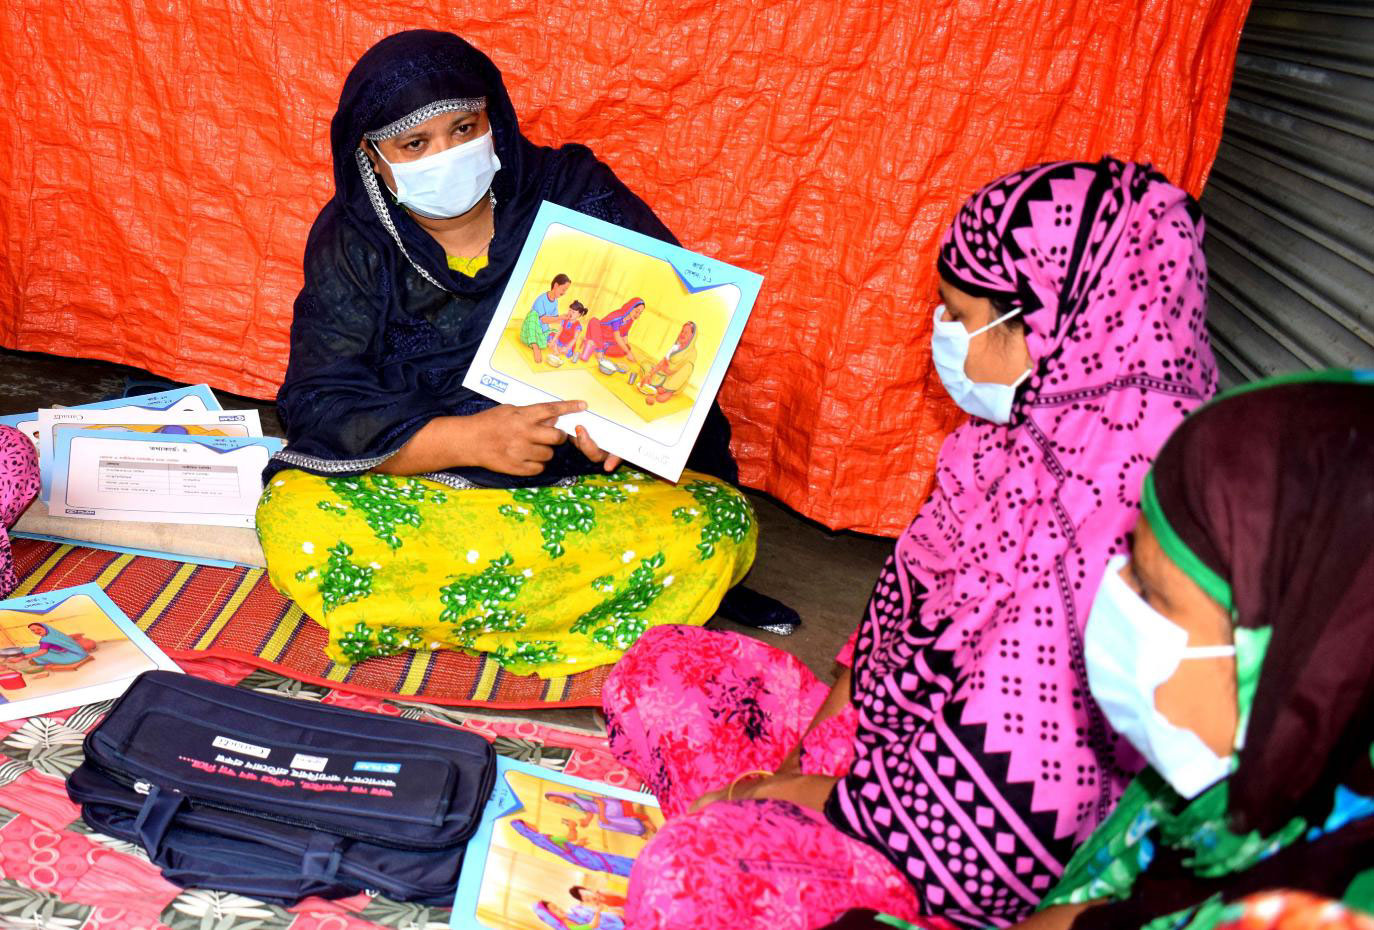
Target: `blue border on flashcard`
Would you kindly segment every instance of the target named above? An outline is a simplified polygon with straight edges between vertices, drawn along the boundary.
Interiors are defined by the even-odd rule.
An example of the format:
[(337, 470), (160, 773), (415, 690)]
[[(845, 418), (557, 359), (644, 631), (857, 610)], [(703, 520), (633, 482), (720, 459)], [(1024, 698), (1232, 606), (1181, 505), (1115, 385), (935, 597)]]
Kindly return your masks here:
[(45, 615), (72, 597), (83, 595), (89, 596), (112, 621), (144, 654), (170, 662), (170, 658), (113, 602), (98, 584), (91, 582), (81, 585), (13, 598), (0, 601), (0, 609), (33, 614), (37, 616)]
[(270, 456), (283, 449), (284, 441), (276, 437), (223, 437), (152, 433), (115, 429), (72, 429), (60, 431), (60, 442), (54, 444), (54, 453), (52, 474), (65, 473), (69, 467), (70, 445), (75, 438), (94, 438), (158, 444), (176, 443), (194, 444), (208, 447), (221, 454), (252, 446), (265, 446)]
[[(205, 403), (207, 412), (223, 411), (222, 406), (207, 384), (198, 384), (149, 394), (49, 409), (78, 410), (100, 410), (124, 408), (138, 409), (157, 412), (169, 410), (188, 397), (197, 397)], [(50, 501), (51, 484), (53, 471), (48, 462), (42, 461), (42, 451), (40, 448), (40, 499), (45, 502)], [(18, 414), (22, 421), (27, 418), (38, 419), (37, 411), (32, 414)]]
[(495, 824), (499, 820), (524, 808), (507, 779), (507, 773), (518, 772), (574, 788), (658, 808), (658, 802), (653, 796), (566, 774), (499, 755), (496, 759), (497, 773), (492, 793), (484, 809), (480, 826), (467, 845), (450, 919), (451, 930), (492, 930), (475, 919), (478, 900)]
[(68, 466), (71, 442), (76, 438), (94, 438), (160, 444), (194, 444), (206, 446), (221, 454), (231, 452), (241, 448), (258, 445), (265, 446), (273, 455), (284, 447), (284, 441), (278, 437), (254, 436), (233, 437), (223, 436), (196, 436), (181, 434), (166, 434), (117, 429), (65, 429), (60, 432), (61, 440), (54, 447), (54, 474)]
[[(187, 397), (194, 396), (201, 398), (207, 404), (207, 410), (217, 411), (224, 409), (207, 384), (199, 384), (150, 394), (70, 406), (61, 409), (80, 410), (92, 410), (128, 407), (157, 411), (168, 409)], [(0, 416), (0, 424), (17, 428), (20, 423), (37, 420), (38, 415), (37, 411), (23, 413)]]
[(16, 531), (11, 529), (8, 534), (13, 538), (22, 538), (131, 555), (150, 557), (168, 561), (181, 562), (211, 567), (226, 568), (261, 568), (262, 566), (225, 560), (117, 545), (113, 544), (24, 531)]
[(733, 284), (740, 289), (741, 298), (734, 317), (739, 318), (740, 328), (748, 317), (764, 280), (761, 275), (691, 251), (681, 247), (550, 202), (542, 202), (513, 271), (509, 280), (520, 282), (528, 279), (536, 255), (550, 226), (559, 224), (593, 235), (608, 242), (630, 248), (668, 263), (691, 294), (717, 287)]

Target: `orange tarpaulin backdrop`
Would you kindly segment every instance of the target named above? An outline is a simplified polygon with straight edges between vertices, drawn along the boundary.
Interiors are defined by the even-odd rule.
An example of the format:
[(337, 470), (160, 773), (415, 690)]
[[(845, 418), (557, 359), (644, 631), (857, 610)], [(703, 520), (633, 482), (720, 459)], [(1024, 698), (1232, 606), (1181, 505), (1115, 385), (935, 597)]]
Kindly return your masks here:
[(687, 246), (764, 273), (766, 284), (721, 395), (733, 421), (743, 480), (830, 526), (894, 533), (907, 523), (927, 492), (938, 443), (960, 419), (930, 369), (928, 347), (938, 235), (964, 197), (985, 181), (1034, 161), (1110, 154), (1153, 162), (1196, 195), (1217, 149), (1245, 0), (876, 0), (687, 4), (626, 0), (537, 0), (498, 9), (385, 0), (267, 4), (204, 0), (171, 6), (139, 0), (17, 1), (0, 11), (0, 91), (7, 111), (0, 130), (0, 338), (6, 347), (108, 359), (254, 396), (272, 397), (286, 365), (288, 329), (308, 225), (332, 190), (326, 134), (344, 74), (362, 51), (391, 30), (419, 26), (453, 29), (487, 51), (502, 68), (527, 134), (539, 142), (586, 142), (652, 205)]

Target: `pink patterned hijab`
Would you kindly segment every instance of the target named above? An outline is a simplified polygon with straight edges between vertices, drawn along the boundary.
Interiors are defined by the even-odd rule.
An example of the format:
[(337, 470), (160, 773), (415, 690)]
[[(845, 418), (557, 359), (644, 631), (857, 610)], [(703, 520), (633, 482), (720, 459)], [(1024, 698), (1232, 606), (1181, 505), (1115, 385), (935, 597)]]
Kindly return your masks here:
[(881, 575), (856, 638), (853, 701), (860, 716), (854, 765), (831, 798), (827, 813), (841, 827), (884, 850), (910, 877), (930, 912), (973, 925), (1008, 924), (1023, 916), (1048, 890), (1073, 849), (1109, 811), (1139, 760), (1110, 731), (1088, 695), (1081, 646), (1082, 626), (1109, 555), (1124, 551), (1146, 469), (1172, 429), (1215, 390), (1215, 366), (1204, 327), (1206, 279), (1200, 211), (1193, 199), (1146, 166), (1105, 159), (1098, 163), (1045, 164), (1002, 178), (976, 193), (957, 214), (938, 259), (943, 278), (963, 291), (1020, 305), (1036, 370), (1019, 389), (1008, 426), (975, 419), (956, 430), (942, 446), (933, 494), (901, 539)]

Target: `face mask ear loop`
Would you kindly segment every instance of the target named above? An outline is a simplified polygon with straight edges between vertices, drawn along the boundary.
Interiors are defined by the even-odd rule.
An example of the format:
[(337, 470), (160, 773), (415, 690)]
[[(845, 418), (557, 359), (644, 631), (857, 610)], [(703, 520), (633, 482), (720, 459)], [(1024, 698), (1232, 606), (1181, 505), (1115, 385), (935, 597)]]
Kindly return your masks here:
[[(378, 142), (370, 139), (365, 139), (364, 142), (370, 144), (377, 157), (381, 159), (388, 167), (392, 167), (392, 163), (389, 162), (382, 153)], [(383, 178), (383, 185), (388, 193), (393, 198), (393, 202), (399, 205), (400, 203), (397, 193), (392, 190), (390, 186), (385, 184), (385, 179)], [(374, 173), (381, 177), (380, 172), (376, 172), (375, 164), (373, 168)]]
[(969, 334), (970, 339), (979, 335), (989, 330), (1022, 313), (1022, 308), (1016, 308), (982, 327)]
[(1226, 646), (1218, 645), (1214, 646), (1190, 647), (1180, 658), (1185, 659), (1234, 658), (1237, 648), (1233, 645)]

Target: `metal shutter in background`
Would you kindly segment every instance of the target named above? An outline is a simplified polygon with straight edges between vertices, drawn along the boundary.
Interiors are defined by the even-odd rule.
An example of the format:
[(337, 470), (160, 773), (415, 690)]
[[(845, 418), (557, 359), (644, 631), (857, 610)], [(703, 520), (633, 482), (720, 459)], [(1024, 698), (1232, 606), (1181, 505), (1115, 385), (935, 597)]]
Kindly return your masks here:
[(1270, 2), (1255, 0), (1243, 30), (1221, 148), (1201, 202), (1208, 221), (1207, 250), (1211, 280), (1209, 320), (1224, 385), (1276, 372), (1333, 366), (1374, 368), (1374, 2)]

